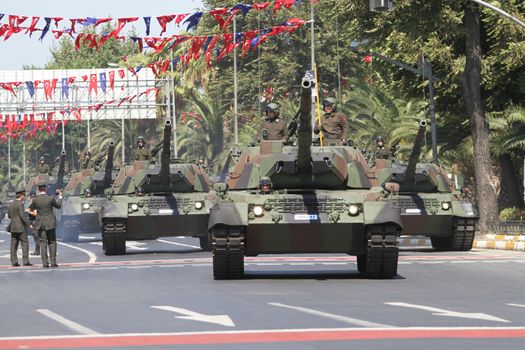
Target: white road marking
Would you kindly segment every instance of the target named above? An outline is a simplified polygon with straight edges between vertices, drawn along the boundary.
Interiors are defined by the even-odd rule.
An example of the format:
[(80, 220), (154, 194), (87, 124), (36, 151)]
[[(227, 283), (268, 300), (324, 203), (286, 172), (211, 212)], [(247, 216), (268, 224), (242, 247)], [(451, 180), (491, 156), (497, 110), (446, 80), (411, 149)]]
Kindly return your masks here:
[(61, 242), (57, 242), (58, 244), (74, 249), (82, 252), (88, 255), (89, 256), (89, 260), (88, 263), (95, 263), (97, 259), (97, 256), (92, 252), (76, 246)]
[(79, 238), (82, 239), (94, 239), (97, 237), (93, 236), (89, 236), (79, 235)]
[(357, 319), (339, 315), (324, 312), (302, 307), (288, 305), (280, 303), (270, 302), (269, 305), (285, 308), (291, 309), (313, 315), (327, 318), (347, 323), (355, 325), (364, 327), (381, 328), (385, 328), (385, 327), (389, 328), (394, 326)]
[(147, 250), (148, 249), (147, 247), (143, 247), (148, 243), (133, 241), (126, 241), (126, 248), (129, 249), (143, 250)]
[(99, 335), (100, 333), (83, 326), (73, 321), (67, 319), (47, 309), (37, 309), (36, 311), (49, 318), (62, 324), (68, 328), (80, 334), (85, 335)]
[(197, 246), (186, 244), (175, 242), (165, 240), (161, 239), (157, 239), (157, 241), (164, 243), (180, 246), (193, 248), (200, 249), (201, 249), (200, 246)]
[(525, 305), (521, 304), (508, 303), (505, 305), (519, 307), (525, 308)]
[(433, 315), (463, 318), (475, 319), (479, 319), (489, 321), (510, 323), (511, 321), (506, 320), (498, 317), (483, 313), (465, 313), (448, 310), (427, 306), (412, 304), (401, 302), (385, 302), (386, 306), (387, 305), (419, 309), (432, 312)]
[(153, 308), (162, 310), (169, 311), (181, 314), (186, 316), (176, 316), (176, 318), (184, 319), (188, 320), (204, 322), (217, 324), (229, 327), (235, 327), (234, 323), (228, 315), (208, 315), (202, 314), (189, 310), (181, 308), (169, 306), (150, 306)]
[(0, 244), (1, 243), (5, 242), (5, 240), (0, 240)]

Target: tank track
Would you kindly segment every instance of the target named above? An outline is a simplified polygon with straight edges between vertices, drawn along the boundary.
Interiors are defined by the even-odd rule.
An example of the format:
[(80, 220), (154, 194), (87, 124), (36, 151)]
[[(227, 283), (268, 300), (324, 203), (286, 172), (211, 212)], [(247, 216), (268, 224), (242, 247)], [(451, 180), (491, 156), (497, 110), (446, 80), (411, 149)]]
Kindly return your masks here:
[(397, 271), (399, 251), (399, 245), (397, 237), (399, 235), (397, 226), (391, 225), (373, 225), (367, 227), (367, 254), (357, 255), (357, 264), (359, 272), (368, 278), (377, 279), (388, 279), (393, 278), (397, 275)]
[(199, 238), (200, 248), (204, 251), (212, 251), (212, 248), (211, 239), (209, 235), (207, 236), (200, 236)]
[(125, 221), (121, 220), (106, 220), (102, 226), (102, 233), (103, 251), (105, 255), (122, 255), (126, 253), (126, 226)]
[(80, 230), (80, 226), (78, 221), (76, 220), (65, 220), (59, 224), (58, 229), (58, 235), (64, 243), (65, 242), (78, 242)]
[(444, 251), (468, 251), (472, 249), (474, 239), (476, 230), (477, 223), (476, 219), (455, 218), (453, 224), (453, 234), (445, 237), (431, 237), (432, 247), (437, 250)]
[(220, 280), (233, 279), (242, 279), (244, 275), (244, 242), (245, 236), (242, 228), (231, 227), (229, 228), (212, 229), (211, 238), (213, 257), (213, 269), (214, 279)]

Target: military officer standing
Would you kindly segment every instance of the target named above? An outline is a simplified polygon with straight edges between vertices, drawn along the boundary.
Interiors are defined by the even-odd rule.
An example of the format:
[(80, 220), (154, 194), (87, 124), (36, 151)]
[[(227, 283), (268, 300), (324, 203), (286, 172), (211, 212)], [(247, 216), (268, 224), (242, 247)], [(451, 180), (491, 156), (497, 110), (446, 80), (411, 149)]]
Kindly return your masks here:
[(266, 140), (287, 140), (287, 129), (286, 122), (282, 119), (279, 118), (279, 106), (275, 103), (270, 103), (266, 108), (266, 117), (260, 126), (257, 136), (257, 141)]
[[(44, 183), (39, 183), (38, 188), (39, 193), (33, 200), (29, 210), (36, 210), (36, 216), (34, 228), (38, 233), (40, 244), (40, 251), (44, 269), (50, 267), (49, 262), (51, 263), (51, 267), (58, 267), (56, 260), (56, 252), (57, 248), (55, 227), (56, 229), (56, 219), (52, 208), (60, 208), (62, 204), (62, 193), (60, 189), (57, 189), (58, 198), (56, 198), (46, 193), (47, 185)], [(49, 261), (48, 258), (48, 246), (49, 248)]]
[(341, 113), (337, 112), (337, 108), (335, 99), (331, 98), (326, 98), (323, 102), (323, 109), (325, 113), (321, 117), (321, 126), (316, 122), (314, 129), (314, 133), (319, 134), (321, 130), (323, 133), (323, 138), (328, 140), (341, 141), (346, 142), (348, 138), (349, 129), (348, 124), (348, 120), (347, 116)]
[(44, 174), (48, 175), (50, 172), (50, 168), (48, 164), (47, 164), (45, 159), (42, 155), (39, 160), (39, 164), (37, 168), (37, 173), (40, 174)]
[(20, 266), (18, 262), (17, 252), (19, 244), (21, 245), (22, 251), (23, 266), (33, 266), (29, 261), (29, 249), (27, 231), (30, 225), (24, 210), (25, 190), (21, 189), (16, 191), (16, 199), (8, 206), (8, 216), (11, 220), (9, 227), (9, 231), (11, 234), (10, 258), (12, 266), (16, 267)]

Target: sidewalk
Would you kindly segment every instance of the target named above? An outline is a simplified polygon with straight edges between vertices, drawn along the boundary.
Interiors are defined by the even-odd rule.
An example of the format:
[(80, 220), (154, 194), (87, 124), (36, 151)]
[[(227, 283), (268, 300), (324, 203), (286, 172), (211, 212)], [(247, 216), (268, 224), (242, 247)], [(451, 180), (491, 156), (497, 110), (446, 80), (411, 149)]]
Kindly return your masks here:
[[(473, 241), (473, 248), (484, 249), (515, 250), (513, 251), (525, 251), (525, 235), (504, 235), (488, 234)], [(399, 240), (400, 247), (409, 247), (413, 248), (415, 247), (428, 248), (432, 247), (430, 238), (423, 236), (401, 236)]]

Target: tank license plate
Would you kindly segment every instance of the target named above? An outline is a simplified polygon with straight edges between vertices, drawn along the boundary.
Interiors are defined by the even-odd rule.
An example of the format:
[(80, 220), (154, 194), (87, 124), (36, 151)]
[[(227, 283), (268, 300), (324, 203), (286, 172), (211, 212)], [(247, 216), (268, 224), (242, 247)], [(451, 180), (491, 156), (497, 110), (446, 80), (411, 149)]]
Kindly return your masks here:
[(303, 221), (318, 220), (318, 215), (314, 214), (295, 214), (294, 217), (295, 220), (299, 221), (299, 220)]
[(171, 214), (169, 215), (173, 214), (173, 209), (159, 209), (159, 214)]

